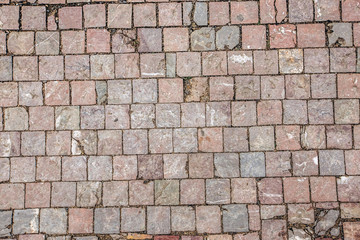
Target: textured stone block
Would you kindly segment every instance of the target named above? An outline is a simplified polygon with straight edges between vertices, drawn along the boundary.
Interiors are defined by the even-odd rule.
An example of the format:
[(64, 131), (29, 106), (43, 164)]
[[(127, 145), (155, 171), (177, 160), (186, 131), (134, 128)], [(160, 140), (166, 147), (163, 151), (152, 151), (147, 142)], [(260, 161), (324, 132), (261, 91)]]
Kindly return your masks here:
[(196, 207), (196, 223), (197, 231), (200, 233), (220, 233), (221, 231), (221, 215), (220, 208), (217, 206), (200, 206)]
[(92, 209), (78, 208), (72, 208), (70, 209), (69, 210), (69, 225), (68, 229), (69, 233), (78, 233), (76, 234), (83, 233), (92, 233), (93, 229), (93, 211)]
[(215, 153), (214, 156), (214, 160), (215, 176), (225, 178), (239, 177), (240, 174), (239, 169), (239, 155), (235, 153)]
[(175, 205), (179, 204), (179, 181), (175, 180), (156, 180), (155, 183), (155, 204), (158, 205)]
[(79, 182), (77, 185), (77, 194), (76, 205), (79, 207), (93, 207), (100, 204), (102, 199), (101, 195), (102, 191), (102, 183), (100, 182)]
[(206, 182), (206, 203), (209, 204), (226, 204), (230, 203), (230, 181), (227, 179), (207, 179)]
[(118, 208), (97, 208), (96, 210), (95, 208), (94, 219), (94, 232), (97, 233), (104, 234), (119, 233), (120, 231), (120, 209)]
[(248, 214), (247, 210), (246, 205), (234, 204), (232, 205), (225, 205), (222, 207), (223, 211), (223, 226), (224, 232), (246, 232), (249, 230), (248, 227)]
[(231, 185), (232, 189), (231, 194), (232, 203), (256, 203), (257, 201), (257, 195), (256, 182), (254, 178), (233, 178), (235, 179), (231, 179)]
[(76, 183), (74, 182), (54, 182), (53, 184), (52, 182), (51, 202), (51, 206), (54, 207), (73, 207), (75, 206), (76, 194)]
[(342, 175), (345, 173), (345, 169), (344, 156), (343, 151), (339, 150), (323, 150), (319, 152), (320, 176), (321, 175)]
[(154, 203), (154, 182), (152, 181), (147, 182), (138, 180), (134, 181), (130, 181), (129, 184), (129, 204), (132, 205), (153, 205)]
[(148, 207), (147, 210), (147, 217), (148, 215), (147, 222), (147, 233), (150, 234), (168, 234), (171, 232), (170, 219), (170, 207)]
[(201, 179), (185, 179), (187, 180), (182, 180), (180, 183), (180, 198), (181, 204), (204, 204), (205, 202), (205, 181)]
[(28, 208), (40, 208), (49, 207), (50, 205), (50, 183), (45, 182), (47, 183), (28, 183), (27, 182), (25, 192), (26, 190), (25, 197), (25, 207)]
[(15, 158), (11, 158), (10, 161), (10, 181), (13, 182), (31, 182), (35, 181), (36, 162), (34, 157), (17, 157)]
[(11, 232), (11, 229), (7, 226), (10, 226), (12, 223), (12, 211), (2, 211), (0, 214), (0, 236), (2, 237), (6, 237), (10, 236)]
[(194, 231), (195, 229), (195, 211), (193, 207), (187, 206), (181, 207), (183, 206), (177, 206), (175, 207), (171, 207), (171, 227), (172, 231)]
[(16, 210), (14, 211), (13, 222), (13, 234), (38, 233), (39, 229), (39, 209), (27, 209), (23, 210)]
[(67, 210), (63, 208), (54, 209), (48, 208), (50, 209), (41, 209), (40, 214), (40, 232), (43, 232), (49, 234), (66, 234), (67, 226)]
[(265, 157), (264, 153), (242, 153), (241, 152), (240, 157), (241, 177), (264, 177), (265, 175)]
[(121, 211), (121, 231), (124, 232), (138, 232), (145, 231), (145, 209), (143, 208), (122, 208)]
[(111, 180), (112, 178), (112, 160), (110, 156), (90, 156), (88, 160), (88, 169), (87, 167), (88, 175), (88, 180), (102, 181), (107, 180)]
[(124, 206), (128, 205), (128, 183), (124, 181), (112, 181), (110, 182), (104, 182), (103, 185), (103, 205), (106, 206)]
[(6, 209), (4, 210), (15, 209), (19, 209), (24, 208), (24, 192), (25, 188), (23, 184), (1, 184), (0, 187), (0, 194), (5, 197), (0, 199), (0, 209)]

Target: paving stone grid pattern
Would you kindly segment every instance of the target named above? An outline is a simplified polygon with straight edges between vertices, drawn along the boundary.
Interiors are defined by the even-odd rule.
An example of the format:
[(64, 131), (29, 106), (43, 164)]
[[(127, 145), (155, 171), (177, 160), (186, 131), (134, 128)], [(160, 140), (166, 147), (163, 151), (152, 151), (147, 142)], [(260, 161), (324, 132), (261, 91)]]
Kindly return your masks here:
[(126, 1), (36, 0), (0, 0), (0, 238), (24, 240), (92, 240), (96, 239), (213, 240), (360, 240), (360, 136), (359, 113), (360, 85), (360, 0), (313, 0), (205, 1), (130, 0)]

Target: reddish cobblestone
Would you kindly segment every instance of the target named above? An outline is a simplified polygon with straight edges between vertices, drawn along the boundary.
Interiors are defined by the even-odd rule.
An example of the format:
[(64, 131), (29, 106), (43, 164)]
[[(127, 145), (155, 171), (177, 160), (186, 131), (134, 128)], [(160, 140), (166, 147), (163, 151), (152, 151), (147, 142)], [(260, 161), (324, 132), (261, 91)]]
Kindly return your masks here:
[(13, 0), (0, 0), (0, 238), (27, 240), (67, 240), (71, 238), (85, 240), (112, 238), (170, 240), (232, 240), (358, 239), (360, 235), (359, 219), (360, 149), (360, 57), (360, 10), (358, 0), (263, 0), (219, 2), (213, 1), (180, 2), (161, 0), (98, 1), (74, 0), (31, 0), (24, 2)]

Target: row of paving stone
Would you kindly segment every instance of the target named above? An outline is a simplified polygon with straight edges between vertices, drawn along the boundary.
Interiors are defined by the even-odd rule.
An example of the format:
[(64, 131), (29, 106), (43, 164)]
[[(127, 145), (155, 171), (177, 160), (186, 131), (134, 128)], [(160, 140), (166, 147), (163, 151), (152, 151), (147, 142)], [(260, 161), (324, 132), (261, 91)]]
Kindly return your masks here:
[(203, 27), (192, 30), (186, 27), (142, 28), (135, 30), (125, 30), (113, 31), (105, 29), (72, 30), (52, 31), (8, 31), (10, 32), (0, 31), (0, 54), (29, 55), (58, 55), (61, 49), (61, 54), (102, 53), (112, 52), (116, 53), (137, 52), (169, 52), (198, 51), (228, 50), (237, 49), (296, 48), (319, 48), (327, 46), (334, 47), (360, 47), (360, 23), (330, 23), (326, 25), (322, 23), (317, 24), (291, 24), (269, 25), (268, 28), (264, 25), (224, 26), (220, 28), (214, 27)]
[(354, 48), (321, 48), (317, 49), (289, 49), (246, 51), (221, 51), (201, 52), (153, 53), (135, 53), (113, 54), (87, 55), (47, 56), (0, 56), (0, 81), (23, 81), (74, 80), (105, 80), (137, 78), (148, 78), (181, 77), (186, 78), (203, 76), (246, 75), (300, 74), (305, 73), (342, 73), (359, 71), (360, 57), (355, 55), (360, 52)]
[[(196, 24), (197, 26), (237, 24), (265, 24), (289, 22), (298, 23), (333, 21), (359, 21), (358, 0), (348, 0), (344, 1), (336, 0), (323, 0), (314, 2), (310, 0), (300, 1), (292, 0), (288, 1), (284, 0), (277, 1), (269, 0), (238, 2), (234, 1), (230, 2), (182, 2), (152, 1), (157, 3), (135, 3), (142, 1), (134, 0), (118, 4), (94, 4), (81, 6), (77, 4), (70, 7), (71, 3), (82, 2), (81, 0), (70, 0), (67, 6), (62, 5), (58, 8), (53, 8), (51, 4), (65, 4), (64, 0), (51, 1), (47, 0), (39, 0), (37, 4), (50, 4), (50, 5), (28, 6), (1, 6), (1, 24), (0, 29), (15, 30), (43, 30), (47, 29), (51, 30), (62, 29), (77, 29), (97, 27), (120, 28), (170, 26), (178, 26)], [(1, 4), (9, 3), (9, 0), (2, 0)]]
[[(264, 101), (265, 100), (280, 100), (287, 99), (283, 102), (291, 103), (287, 100), (326, 99), (334, 99), (339, 102), (336, 98), (344, 99), (349, 98), (357, 99), (360, 95), (359, 86), (360, 74), (298, 74), (300, 75), (258, 76), (250, 76), (246, 75), (185, 78), (138, 79), (130, 80), (125, 79), (102, 81), (55, 81), (39, 82), (35, 81), (13, 82), (0, 82), (0, 107), (26, 106), (30, 107), (46, 105), (53, 106), (76, 105), (106, 105), (140, 103), (171, 103), (174, 107), (177, 103), (188, 102), (209, 102), (206, 107), (210, 110), (213, 101), (250, 100), (264, 100), (262, 104), (281, 101)], [(182, 112), (187, 115), (191, 106), (205, 116), (205, 103), (195, 103), (193, 104), (181, 104)], [(193, 125), (184, 123), (184, 127)], [(198, 126), (205, 126), (203, 123)]]
[[(68, 106), (54, 107), (50, 106), (18, 107), (3, 108), (4, 120), (0, 127), (7, 131), (42, 130), (116, 129), (164, 128), (193, 127), (239, 127), (260, 125), (299, 124), (323, 125), (338, 124), (359, 124), (359, 99), (340, 99), (338, 100), (289, 100), (249, 101), (219, 102), (171, 104), (144, 104), (122, 105)], [(44, 122), (40, 123), (39, 120), (45, 118)], [(290, 126), (278, 126), (275, 128), (288, 127)], [(331, 129), (331, 125), (326, 127)]]
[[(187, 128), (136, 130), (94, 130), (66, 131), (40, 131), (12, 132), (0, 132), (1, 144), (0, 157), (19, 156), (40, 156), (47, 155), (51, 156), (68, 155), (105, 155), (163, 153), (228, 152), (291, 150), (323, 149), (327, 147), (333, 149), (359, 149), (359, 125), (333, 125), (329, 126), (315, 125), (301, 127), (297, 125), (279, 125), (275, 126), (267, 126), (244, 128)], [(334, 159), (338, 155), (343, 155), (341, 150), (323, 150), (341, 154), (334, 154)]]
[(6, 183), (0, 184), (0, 192), (3, 196), (0, 201), (0, 210), (31, 208), (66, 207), (94, 207), (103, 206), (107, 207), (118, 206), (176, 205), (211, 205), (234, 204), (241, 203), (266, 205), (267, 204), (300, 203), (338, 201), (343, 202), (357, 202), (360, 195), (358, 187), (360, 176), (342, 176), (337, 178), (333, 176), (317, 177), (309, 177), (263, 178), (262, 179), (248, 178), (214, 179), (154, 180), (108, 181), (105, 177), (94, 176), (104, 182), (89, 181), (85, 182), (79, 172), (70, 179), (80, 182), (66, 182), (65, 177), (71, 178), (65, 175), (64, 182), (42, 182), (22, 184), (18, 183), (10, 184)]
[[(351, 220), (359, 217), (359, 204), (349, 203), (339, 204), (331, 203), (316, 204), (262, 205), (260, 209), (258, 205), (233, 204), (218, 206), (178, 206), (174, 207), (158, 206), (123, 208), (99, 208), (92, 209), (80, 208), (50, 208), (7, 211), (0, 211), (0, 237), (7, 237), (22, 234), (32, 234), (30, 235), (20, 235), (19, 239), (30, 239), (35, 240), (44, 239), (44, 235), (35, 234), (40, 232), (51, 235), (78, 234), (118, 234), (122, 232), (135, 232), (151, 234), (169, 234), (173, 232), (182, 233), (191, 233), (195, 236), (189, 237), (182, 237), (182, 239), (203, 239), (196, 236), (195, 232), (199, 234), (208, 233), (213, 234), (247, 232), (251, 233), (233, 235), (235, 240), (257, 240), (261, 234), (263, 240), (278, 239), (289, 239), (293, 240), (330, 239), (320, 237), (331, 237), (336, 240), (343, 232), (346, 239), (357, 239), (357, 235), (353, 232), (359, 230), (360, 224)], [(209, 235), (204, 239), (223, 240), (232, 240), (232, 235)], [(151, 239), (151, 236), (131, 234), (127, 239)], [(103, 239), (126, 239), (126, 235), (119, 236), (113, 235)], [(47, 239), (70, 239), (66, 236), (49, 237)], [(177, 237), (164, 236), (156, 239), (172, 240)], [(79, 238), (74, 239), (95, 239), (89, 237)], [(262, 228), (262, 232), (257, 232)]]
[(0, 182), (11, 182), (15, 183), (41, 181), (82, 181), (89, 180), (94, 181), (149, 179), (211, 178), (264, 177), (307, 176), (360, 175), (359, 156), (360, 150), (349, 150), (344, 152), (340, 150), (319, 150), (319, 157), (316, 151), (274, 152), (268, 152), (240, 153), (240, 161), (238, 153), (208, 153), (180, 154), (148, 155), (104, 156), (93, 156), (87, 157), (83, 156), (65, 157), (28, 157), (0, 158)]
[[(30, 124), (30, 130), (50, 130), (79, 129), (81, 119), (81, 129), (122, 129), (133, 128), (153, 128), (155, 124), (159, 127), (190, 127), (221, 126), (246, 126), (276, 124), (333, 124), (335, 119), (335, 124), (359, 124), (359, 118), (360, 74), (316, 74), (314, 75), (257, 76), (236, 76), (235, 80), (231, 77), (219, 77), (183, 79), (178, 78), (126, 80), (92, 81), (52, 81), (44, 83), (38, 82), (0, 83), (0, 107), (13, 107), (3, 109), (5, 130), (28, 130)], [(49, 117), (46, 124), (38, 123), (38, 118)], [(87, 105), (100, 104), (95, 106), (60, 106), (70, 104), (70, 99), (72, 105)], [(242, 117), (243, 112), (247, 114), (248, 120)], [(195, 103), (195, 101), (212, 101), (205, 103)], [(147, 112), (148, 116), (142, 116), (140, 112)], [(121, 105), (109, 105), (103, 106), (103, 104), (123, 104)], [(229, 101), (234, 99), (248, 101)], [(16, 122), (16, 116), (22, 116)], [(29, 108), (15, 107), (21, 105)], [(63, 118), (69, 121), (64, 123)], [(342, 99), (331, 99), (337, 97)], [(162, 104), (152, 104), (158, 102)], [(40, 106), (44, 104), (50, 106)]]

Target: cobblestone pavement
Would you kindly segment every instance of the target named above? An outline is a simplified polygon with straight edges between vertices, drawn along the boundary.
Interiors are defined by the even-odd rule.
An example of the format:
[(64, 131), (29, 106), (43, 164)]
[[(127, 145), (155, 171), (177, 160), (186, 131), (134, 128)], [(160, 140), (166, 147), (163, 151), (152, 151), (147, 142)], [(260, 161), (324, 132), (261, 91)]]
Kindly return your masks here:
[(360, 76), (360, 0), (295, 0), (209, 1), (126, 0), (122, 1), (72, 0), (0, 0), (0, 238), (24, 240), (99, 240), (143, 239), (166, 240), (360, 240), (360, 126), (359, 122)]

